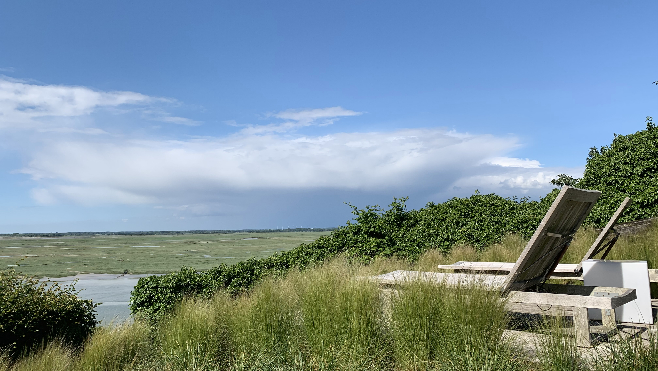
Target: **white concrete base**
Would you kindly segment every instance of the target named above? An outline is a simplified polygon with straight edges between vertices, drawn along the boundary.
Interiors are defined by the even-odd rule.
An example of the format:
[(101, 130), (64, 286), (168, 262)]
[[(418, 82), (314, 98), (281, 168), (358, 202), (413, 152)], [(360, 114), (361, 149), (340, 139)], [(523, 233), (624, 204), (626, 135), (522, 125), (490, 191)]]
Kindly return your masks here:
[[(615, 318), (619, 322), (653, 324), (648, 267), (646, 261), (618, 261), (596, 260), (591, 259), (583, 261), (583, 270), (584, 286), (591, 286), (622, 287), (636, 290), (637, 299), (634, 300), (615, 309)], [(601, 309), (588, 309), (589, 319), (602, 320)]]

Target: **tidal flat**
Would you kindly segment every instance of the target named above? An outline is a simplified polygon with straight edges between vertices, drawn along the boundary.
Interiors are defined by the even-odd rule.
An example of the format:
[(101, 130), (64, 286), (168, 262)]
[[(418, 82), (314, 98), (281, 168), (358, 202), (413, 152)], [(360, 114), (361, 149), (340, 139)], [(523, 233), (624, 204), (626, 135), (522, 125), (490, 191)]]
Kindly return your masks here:
[(230, 265), (251, 258), (261, 258), (292, 249), (303, 243), (309, 243), (321, 236), (330, 234), (330, 231), (316, 232), (284, 232), (247, 232), (203, 234), (140, 235), (118, 235), (102, 234), (82, 236), (44, 237), (29, 237), (14, 235), (0, 237), (0, 269), (11, 267), (23, 274), (38, 277), (64, 277), (90, 273), (99, 274), (160, 274), (175, 271), (185, 266), (201, 270), (209, 269), (223, 263)]

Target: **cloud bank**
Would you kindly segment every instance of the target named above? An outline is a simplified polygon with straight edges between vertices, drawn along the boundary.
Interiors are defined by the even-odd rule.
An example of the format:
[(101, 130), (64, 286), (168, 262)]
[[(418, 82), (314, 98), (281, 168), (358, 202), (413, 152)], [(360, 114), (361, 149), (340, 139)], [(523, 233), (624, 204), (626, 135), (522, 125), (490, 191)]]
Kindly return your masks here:
[(549, 182), (557, 173), (540, 167), (536, 161), (507, 158), (499, 155), (519, 146), (517, 138), (458, 134), (442, 129), (403, 129), (391, 132), (337, 133), (323, 136), (290, 138), (277, 135), (235, 135), (225, 138), (179, 141), (134, 140), (98, 142), (76, 141), (58, 141), (32, 154), (32, 159), (21, 171), (43, 185), (34, 191), (35, 200), (45, 204), (61, 201), (80, 203), (201, 203), (217, 194), (250, 191), (328, 189), (367, 192), (404, 192), (408, 190), (432, 190), (436, 193), (456, 187), (460, 188), (515, 189), (523, 194), (531, 190), (551, 188)]
[[(234, 211), (240, 208), (236, 203), (248, 200), (267, 200), (269, 195), (276, 195), (281, 204), (302, 194), (309, 200), (322, 198), (327, 195), (374, 194), (392, 196), (416, 195), (426, 201), (441, 201), (453, 196), (469, 196), (475, 189), (507, 195), (541, 196), (551, 189), (550, 180), (562, 172), (578, 173), (579, 169), (543, 168), (538, 160), (517, 158), (508, 155), (523, 145), (515, 136), (476, 135), (440, 128), (402, 128), (390, 131), (348, 132), (332, 132), (330, 125), (338, 119), (356, 120), (362, 112), (339, 107), (286, 110), (264, 115), (269, 122), (263, 125), (241, 125), (231, 122), (236, 131), (224, 136), (150, 138), (137, 130), (134, 135), (115, 135), (113, 123), (120, 123), (127, 111), (138, 109), (143, 127), (155, 119), (165, 123), (202, 127), (202, 122), (170, 114), (163, 105), (176, 101), (127, 91), (105, 92), (77, 86), (41, 85), (5, 78), (0, 80), (0, 130), (21, 130), (40, 144), (28, 147), (25, 164), (16, 171), (31, 178), (34, 185), (29, 192), (36, 203), (43, 205), (69, 204), (90, 205), (149, 205), (165, 210), (208, 214), (217, 205)], [(304, 136), (304, 127), (326, 127), (324, 135)], [(110, 116), (97, 117), (97, 112), (112, 109)], [(75, 118), (88, 117), (82, 126)]]

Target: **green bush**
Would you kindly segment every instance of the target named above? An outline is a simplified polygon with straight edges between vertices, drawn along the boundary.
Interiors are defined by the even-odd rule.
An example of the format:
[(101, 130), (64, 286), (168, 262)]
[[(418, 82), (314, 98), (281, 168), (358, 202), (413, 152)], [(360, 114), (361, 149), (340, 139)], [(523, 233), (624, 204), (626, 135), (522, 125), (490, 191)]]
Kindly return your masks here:
[(158, 320), (186, 296), (199, 296), (209, 298), (218, 290), (223, 289), (234, 295), (244, 292), (265, 277), (284, 274), (293, 268), (304, 268), (315, 263), (320, 263), (338, 254), (344, 254), (351, 259), (367, 263), (377, 257), (396, 257), (414, 261), (429, 249), (438, 249), (447, 253), (456, 244), (468, 244), (481, 248), (499, 242), (507, 234), (514, 233), (529, 238), (540, 222), (556, 195), (555, 191), (539, 201), (531, 201), (527, 199), (505, 198), (492, 194), (484, 195), (477, 193), (468, 198), (454, 198), (442, 204), (430, 203), (420, 210), (406, 210), (406, 198), (394, 200), (387, 211), (373, 205), (361, 210), (351, 205), (355, 218), (344, 226), (308, 244), (303, 244), (292, 250), (262, 259), (251, 259), (229, 266), (224, 264), (204, 272), (197, 272), (189, 267), (170, 274), (141, 278), (131, 294), (131, 310), (134, 314), (146, 317), (151, 320)]
[(625, 197), (630, 197), (634, 202), (624, 213), (619, 222), (624, 222), (645, 219), (658, 216), (658, 129), (651, 118), (647, 118), (647, 124), (646, 129), (627, 135), (615, 135), (611, 144), (600, 148), (592, 147), (588, 155), (585, 171), (582, 179), (576, 179), (561, 173), (552, 183), (558, 185), (570, 185), (580, 188), (598, 190), (602, 192), (601, 196), (585, 223), (601, 227), (606, 224)]
[(97, 323), (94, 312), (97, 305), (88, 300), (79, 299), (73, 286), (60, 286), (55, 283), (49, 285), (34, 278), (20, 276), (12, 269), (0, 271), (0, 348), (4, 349), (13, 357), (51, 340), (56, 339), (70, 346), (78, 346), (82, 344), (94, 329)]

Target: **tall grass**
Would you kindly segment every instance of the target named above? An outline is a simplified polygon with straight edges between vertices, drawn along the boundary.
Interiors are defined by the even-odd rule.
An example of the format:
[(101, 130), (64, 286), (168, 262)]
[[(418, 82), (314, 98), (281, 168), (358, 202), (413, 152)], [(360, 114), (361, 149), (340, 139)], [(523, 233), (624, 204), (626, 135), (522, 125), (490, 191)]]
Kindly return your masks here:
[(280, 285), (276, 285), (276, 280), (269, 279), (254, 289), (250, 294), (239, 299), (231, 307), (231, 311), (227, 313), (229, 326), (232, 334), (231, 342), (233, 347), (233, 368), (239, 369), (268, 368), (275, 366), (290, 366), (294, 364), (298, 343), (296, 321), (297, 298), (289, 280), (281, 281)]
[(226, 312), (221, 305), (225, 300), (217, 300), (213, 302), (201, 300), (185, 300), (177, 309), (171, 317), (167, 318), (162, 322), (157, 330), (156, 339), (156, 344), (159, 348), (159, 359), (163, 364), (163, 368), (174, 370), (207, 370), (216, 369), (218, 365), (225, 364), (228, 356), (228, 331), (222, 317)]
[(98, 370), (119, 371), (132, 368), (136, 365), (142, 363), (148, 359), (150, 355), (150, 331), (149, 327), (141, 322), (136, 322), (131, 324), (122, 324), (117, 326), (103, 327), (99, 328), (87, 342), (83, 351), (77, 360), (75, 369), (82, 371), (91, 371)]
[(73, 363), (71, 350), (64, 346), (58, 341), (52, 341), (38, 350), (25, 356), (19, 361), (12, 365), (9, 357), (2, 357), (0, 360), (0, 370), (23, 371), (62, 371), (71, 370)]
[(429, 250), (419, 257), (417, 264), (418, 269), (422, 271), (433, 271), (437, 270), (437, 265), (448, 264), (452, 264), (459, 261), (477, 261), (500, 262), (515, 262), (525, 246), (527, 242), (520, 236), (514, 234), (510, 234), (502, 238), (501, 242), (482, 249), (477, 249), (472, 246), (463, 244), (454, 247), (450, 252), (446, 254), (438, 250)]
[(548, 335), (539, 338), (537, 346), (539, 350), (539, 359), (542, 365), (542, 369), (548, 371), (574, 371), (587, 369), (586, 364), (577, 347), (575, 338), (566, 333), (563, 318), (552, 318), (548, 321), (546, 321), (543, 329)]
[(511, 346), (500, 340), (507, 321), (503, 304), (498, 293), (485, 290), (477, 286), (456, 288), (450, 288), (425, 282), (411, 282), (392, 301), (392, 331), (395, 347), (395, 357), (402, 369), (473, 370), (511, 370), (520, 369), (520, 364), (513, 356)]
[(593, 369), (602, 371), (607, 370), (616, 370), (623, 371), (630, 370), (641, 371), (658, 370), (658, 340), (655, 332), (644, 336), (631, 336), (611, 344), (606, 355), (596, 358), (593, 363)]
[[(253, 370), (257, 369), (359, 370), (454, 369), (504, 369), (515, 362), (508, 347), (499, 341), (506, 321), (502, 305), (495, 295), (473, 288), (454, 290), (415, 283), (401, 290), (399, 296), (388, 302), (376, 284), (362, 278), (377, 271), (405, 267), (407, 263), (383, 260), (366, 267), (338, 259), (313, 269), (291, 273), (285, 278), (265, 280), (247, 295), (234, 298), (219, 293), (213, 300), (188, 300), (182, 303), (171, 317), (165, 319), (155, 329), (138, 322), (115, 327), (102, 328), (92, 336), (81, 353), (73, 355), (54, 348), (23, 359), (13, 368), (30, 367), (35, 370), (48, 369), (33, 364), (58, 350), (64, 370)], [(421, 348), (413, 338), (420, 333), (426, 334)], [(432, 351), (423, 352), (422, 347)]]

